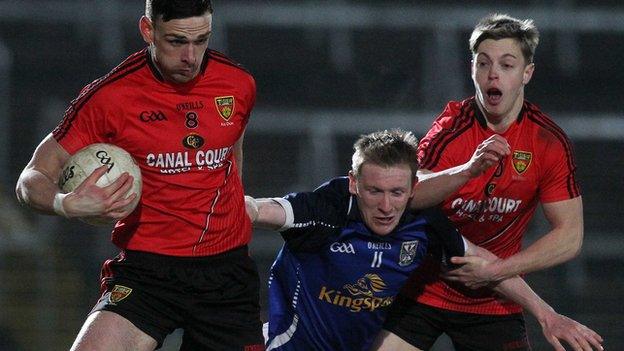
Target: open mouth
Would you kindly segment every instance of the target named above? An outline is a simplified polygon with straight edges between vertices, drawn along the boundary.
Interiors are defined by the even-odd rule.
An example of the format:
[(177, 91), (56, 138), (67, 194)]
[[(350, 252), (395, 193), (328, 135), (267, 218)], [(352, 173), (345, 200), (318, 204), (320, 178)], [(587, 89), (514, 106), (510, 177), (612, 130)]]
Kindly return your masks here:
[(377, 217), (375, 218), (377, 222), (384, 225), (388, 225), (388, 224), (392, 223), (394, 217)]
[(501, 101), (502, 97), (502, 91), (496, 88), (491, 88), (487, 90), (487, 99), (488, 103), (492, 105), (496, 105)]

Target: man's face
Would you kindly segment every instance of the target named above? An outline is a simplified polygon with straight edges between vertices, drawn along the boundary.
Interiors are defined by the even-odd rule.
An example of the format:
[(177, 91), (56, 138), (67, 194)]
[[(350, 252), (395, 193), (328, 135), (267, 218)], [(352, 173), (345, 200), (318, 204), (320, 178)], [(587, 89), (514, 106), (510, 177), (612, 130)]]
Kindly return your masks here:
[(505, 120), (517, 118), (513, 114), (518, 113), (523, 102), (524, 96), (524, 86), (530, 81), (534, 67), (534, 63), (527, 66), (518, 41), (511, 38), (506, 38), (498, 40), (487, 39), (480, 43), (472, 63), (472, 77), (476, 90), (477, 99), (489, 121), (495, 123)]
[(179, 19), (174, 19), (164, 22), (160, 19), (152, 22), (144, 16), (141, 20), (140, 27), (144, 39), (151, 47), (153, 59), (164, 79), (173, 83), (185, 83), (190, 81), (198, 75), (208, 43), (212, 28), (212, 16), (209, 12), (202, 16)]
[(372, 232), (379, 235), (386, 235), (392, 232), (398, 224), (413, 194), (413, 186), (411, 169), (406, 164), (385, 168), (374, 164), (364, 163), (357, 178), (351, 173), (349, 177), (349, 190), (351, 194), (356, 195), (359, 208), (365, 223)]

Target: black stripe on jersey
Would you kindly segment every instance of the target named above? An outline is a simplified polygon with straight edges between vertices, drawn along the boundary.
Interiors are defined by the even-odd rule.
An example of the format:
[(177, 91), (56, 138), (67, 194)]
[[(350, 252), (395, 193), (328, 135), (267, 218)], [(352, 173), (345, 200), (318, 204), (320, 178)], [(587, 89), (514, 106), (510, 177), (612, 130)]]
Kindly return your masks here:
[(146, 48), (132, 55), (104, 76), (87, 85), (81, 92), (78, 97), (71, 101), (70, 105), (65, 112), (64, 118), (58, 126), (52, 132), (55, 139), (58, 141), (62, 140), (66, 135), (78, 113), (87, 101), (101, 88), (124, 77), (129, 74), (143, 67), (146, 63)]
[(548, 131), (552, 134), (560, 141), (564, 148), (566, 156), (566, 160), (570, 173), (567, 180), (567, 187), (571, 199), (580, 195), (580, 190), (574, 176), (574, 171), (576, 170), (576, 166), (573, 155), (572, 147), (569, 139), (566, 135), (564, 131), (545, 115), (534, 105), (527, 102), (525, 105), (527, 108), (527, 118)]
[(471, 108), (473, 104), (467, 103), (462, 106), (458, 119), (456, 118), (451, 128), (440, 131), (431, 141), (429, 147), (432, 152), (428, 152), (424, 160), (421, 165), (421, 168), (430, 170), (437, 165), (441, 157), (443, 151), (450, 142), (467, 130), (474, 124), (474, 108)]
[(209, 56), (209, 58), (221, 63), (237, 68), (251, 75), (251, 72), (241, 65), (241, 64), (234, 61), (230, 59), (230, 58), (219, 52), (208, 48), (207, 52)]

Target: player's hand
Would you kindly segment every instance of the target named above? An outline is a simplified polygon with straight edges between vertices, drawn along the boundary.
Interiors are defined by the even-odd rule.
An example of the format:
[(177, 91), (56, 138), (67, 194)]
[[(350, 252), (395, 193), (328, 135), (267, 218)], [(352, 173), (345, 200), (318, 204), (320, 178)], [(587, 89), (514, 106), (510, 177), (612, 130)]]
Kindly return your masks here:
[(118, 220), (125, 218), (132, 210), (127, 207), (136, 198), (137, 194), (134, 193), (126, 197), (125, 195), (132, 187), (133, 177), (127, 173), (123, 173), (113, 182), (107, 186), (101, 187), (96, 185), (97, 181), (107, 172), (107, 166), (101, 166), (95, 170), (72, 192), (67, 194), (64, 200), (63, 205), (68, 217), (79, 218), (87, 217), (92, 218), (96, 217), (108, 222), (114, 223)]
[(450, 262), (460, 267), (444, 272), (442, 278), (451, 281), (461, 283), (467, 287), (473, 289), (477, 289), (488, 285), (495, 282), (494, 275), (492, 270), (493, 264), (499, 260), (497, 257), (488, 259), (478, 256), (465, 256), (461, 257), (452, 257)]
[(493, 282), (492, 276), (489, 272), (492, 263), (500, 260), (495, 254), (486, 249), (473, 244), (468, 240), (464, 238), (466, 246), (465, 256), (461, 257), (457, 256), (450, 259), (451, 263), (460, 267), (450, 270), (448, 270), (441, 274), (442, 278), (447, 280), (461, 283), (472, 289), (477, 289), (487, 285)]
[(574, 351), (586, 351), (603, 350), (602, 344), (603, 338), (593, 330), (576, 321), (558, 313), (551, 311), (539, 320), (545, 337), (549, 343), (553, 346), (556, 351), (565, 351), (562, 341), (569, 345)]
[(464, 166), (470, 177), (473, 178), (478, 177), (491, 167), (498, 164), (503, 158), (511, 153), (509, 144), (505, 138), (497, 134), (495, 134), (482, 142), (477, 148), (468, 162)]

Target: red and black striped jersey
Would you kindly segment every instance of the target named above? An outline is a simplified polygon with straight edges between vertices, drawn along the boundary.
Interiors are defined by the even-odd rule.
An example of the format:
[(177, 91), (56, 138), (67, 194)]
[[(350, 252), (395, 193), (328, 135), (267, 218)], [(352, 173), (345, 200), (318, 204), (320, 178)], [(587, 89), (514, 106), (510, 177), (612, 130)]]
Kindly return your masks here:
[[(565, 200), (577, 197), (581, 194), (575, 176), (576, 167), (571, 144), (565, 133), (535, 105), (525, 101), (517, 120), (501, 135), (506, 138), (511, 148), (511, 155), (480, 177), (471, 180), (457, 192), (444, 201), (443, 209), (465, 237), (474, 243), (491, 251), (500, 257), (510, 257), (521, 249), (523, 235), (538, 204)], [(494, 134), (487, 124), (473, 97), (460, 102), (450, 102), (420, 143), (418, 153), (421, 168), (433, 171), (439, 171), (462, 164), (468, 161), (479, 144)], [(503, 314), (520, 312), (520, 306), (489, 295), (473, 294), (469, 296), (441, 281), (426, 284), (424, 292), (416, 299), (428, 305), (458, 311), (485, 314)]]
[(234, 145), (243, 134), (255, 102), (256, 88), (254, 79), (248, 72), (219, 52), (207, 49), (199, 76), (186, 84), (174, 84), (164, 81), (152, 61), (148, 50), (144, 49), (132, 55), (106, 75), (86, 86), (68, 108), (62, 121), (52, 133), (55, 138), (66, 151), (72, 154), (84, 146), (99, 142), (115, 144), (128, 151), (140, 165), (143, 181), (143, 189), (140, 204), (131, 215), (117, 223), (112, 233), (112, 241), (121, 248), (177, 256), (204, 256), (216, 254), (249, 243), (251, 235), (251, 225), (245, 210), (242, 185), (233, 153)]

